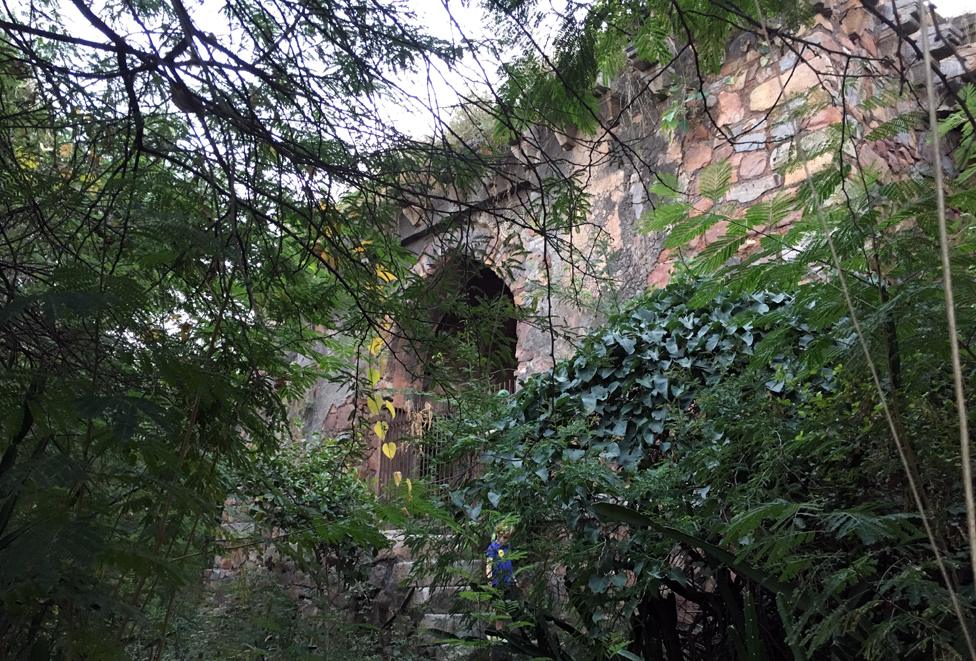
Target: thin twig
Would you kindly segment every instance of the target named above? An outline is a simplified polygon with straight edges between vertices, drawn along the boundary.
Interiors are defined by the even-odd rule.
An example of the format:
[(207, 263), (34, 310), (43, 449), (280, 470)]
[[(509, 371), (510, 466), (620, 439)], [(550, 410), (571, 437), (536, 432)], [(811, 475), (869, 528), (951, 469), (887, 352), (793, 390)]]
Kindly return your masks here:
[(974, 497), (967, 410), (959, 348), (945, 207), (941, 152), (928, 30), (929, 11), (922, 0), (918, 0), (923, 56), (928, 103), (930, 129), (932, 136), (932, 161), (935, 183), (941, 259), (951, 361), (959, 424), (960, 447), (971, 566), (976, 579), (976, 503)]

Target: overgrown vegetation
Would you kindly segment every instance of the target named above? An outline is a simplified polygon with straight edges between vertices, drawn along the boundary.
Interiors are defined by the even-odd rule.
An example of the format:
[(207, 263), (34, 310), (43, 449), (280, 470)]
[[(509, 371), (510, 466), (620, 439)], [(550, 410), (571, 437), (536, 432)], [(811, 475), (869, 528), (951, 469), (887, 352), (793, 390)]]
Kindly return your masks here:
[[(559, 333), (553, 297), (588, 298), (581, 282), (604, 283), (608, 261), (580, 252), (577, 235), (593, 230), (583, 176), (543, 150), (544, 141), (614, 129), (596, 109), (600, 82), (622, 69), (627, 51), (675, 78), (661, 124), (673, 136), (691, 104), (708, 107), (704, 76), (719, 70), (729, 37), (742, 29), (796, 51), (790, 30), (812, 15), (806, 4), (760, 0), (745, 8), (714, 0), (609, 0), (567, 7), (550, 45), (534, 39), (550, 8), (533, 1), (485, 1), (497, 31), (484, 41), (433, 37), (406, 3), (351, 0), (230, 2), (213, 30), (185, 3), (34, 1), (0, 13), (0, 648), (12, 658), (410, 658), (409, 632), (363, 625), (373, 590), (366, 577), (387, 525), (408, 529), (420, 571), (463, 579), (466, 608), (515, 653), (552, 658), (747, 659), (972, 658), (976, 599), (966, 536), (933, 181), (924, 169), (894, 179), (858, 159), (859, 147), (917, 129), (939, 130), (950, 142), (955, 170), (946, 187), (964, 385), (972, 405), (976, 309), (973, 87), (950, 94), (952, 109), (940, 127), (925, 127), (914, 111), (866, 132), (846, 117), (807, 153), (789, 152), (779, 174), (829, 154), (795, 192), (743, 209), (727, 200), (732, 166), (715, 162), (698, 175), (696, 192), (649, 166), (634, 146), (612, 141), (612, 156), (638, 174), (652, 210), (642, 221), (677, 256), (679, 284), (634, 301), (550, 372), (528, 381), (516, 398), (485, 397), (485, 372), (511, 372), (509, 334), (496, 338), (499, 323), (545, 327), (553, 356)], [(392, 361), (420, 357), (403, 370), (455, 407), (434, 425), (451, 442), (439, 461), (482, 456), (484, 472), (452, 492), (397, 476), (385, 505), (358, 473), (369, 445), (394, 458), (386, 417), (400, 415), (381, 384)], [(438, 236), (444, 257), (471, 258), (467, 221), (477, 216), (511, 260), (491, 267), (510, 276), (533, 252), (544, 269), (516, 312), (508, 299), (451, 294), (425, 278), (400, 229)], [(414, 77), (488, 55), (500, 61), (502, 83), (489, 74), (453, 123), (434, 116), (433, 138), (418, 140), (389, 121), (398, 108), (423, 105)], [(353, 404), (347, 436), (299, 439), (287, 406), (320, 380), (344, 384)], [(498, 520), (516, 521), (512, 544), (519, 589), (497, 590), (457, 563), (479, 558)], [(233, 582), (200, 585), (215, 557), (252, 556)], [(860, 103), (863, 111), (895, 103), (893, 86)], [(568, 263), (568, 282), (554, 282), (549, 264)], [(791, 122), (823, 107), (791, 103)], [(70, 7), (87, 29), (71, 29), (62, 9)], [(703, 249), (694, 242), (721, 226), (719, 238)], [(500, 189), (510, 192), (514, 207), (495, 207)], [(697, 193), (712, 204), (703, 214), (692, 204)], [(513, 184), (511, 155), (525, 172)], [(921, 512), (906, 480), (920, 488)]]
[(271, 456), (259, 458), (257, 467), (240, 476), (231, 506), (225, 506), (216, 577), (202, 585), (185, 591), (168, 636), (165, 658), (180, 659), (210, 658), (233, 659), (287, 658), (292, 659), (346, 658), (378, 659), (394, 651), (401, 658), (410, 659), (415, 640), (408, 621), (386, 630), (372, 622), (371, 606), (376, 587), (368, 581), (375, 552), (389, 546), (389, 541), (375, 526), (385, 518), (368, 484), (357, 473), (358, 462), (349, 456), (347, 448), (331, 439), (308, 439), (289, 444)]
[[(517, 620), (501, 633), (510, 649), (551, 658), (969, 658), (975, 610), (966, 528), (959, 441), (949, 361), (935, 197), (928, 175), (892, 181), (848, 158), (860, 144), (887, 138), (906, 124), (902, 116), (864, 136), (837, 130), (817, 153), (796, 154), (783, 168), (794, 171), (821, 154), (834, 154), (834, 164), (806, 180), (795, 197), (780, 196), (742, 212), (723, 200), (731, 182), (728, 165), (717, 163), (702, 174), (698, 190), (716, 203), (710, 212), (695, 214), (675, 181), (662, 181), (653, 191), (664, 199), (647, 219), (647, 230), (668, 230), (667, 246), (686, 250), (678, 270), (698, 278), (635, 302), (631, 310), (591, 336), (572, 359), (526, 384), (506, 415), (488, 414), (481, 423), (486, 474), (452, 498), (469, 520), (513, 515), (521, 520), (512, 541), (520, 564), (521, 597), (492, 596), (497, 618)], [(973, 393), (974, 276), (971, 130), (957, 136), (956, 177), (947, 183), (952, 259), (965, 392)], [(720, 221), (728, 225), (725, 234), (701, 251), (687, 245)], [(960, 108), (939, 129), (945, 134), (966, 121)], [(919, 486), (923, 510), (919, 510), (908, 480)], [(791, 215), (796, 219), (784, 233), (775, 228)], [(973, 89), (961, 95), (971, 105)]]
[[(590, 337), (576, 357), (525, 386), (485, 447), (486, 474), (458, 497), (473, 518), (472, 508), (516, 516), (520, 521), (511, 543), (518, 552), (524, 613), (532, 614), (525, 628), (510, 627), (505, 634), (514, 650), (554, 658), (611, 658), (615, 653), (636, 658), (927, 658), (966, 653), (964, 637), (904, 483), (901, 465), (873, 396), (873, 385), (859, 376), (849, 336), (839, 328), (812, 329), (808, 321), (820, 318), (818, 307), (776, 293), (719, 298), (698, 308), (687, 304), (702, 283), (674, 286), (636, 303), (631, 311)], [(939, 526), (941, 542), (969, 618), (973, 610), (959, 481), (946, 478), (958, 450), (951, 423), (952, 392), (944, 388), (915, 399), (904, 413), (903, 425), (919, 440), (916, 462)], [(499, 600), (500, 614), (514, 605)]]
[[(355, 384), (366, 380), (356, 360), (367, 334), (410, 297), (390, 295), (410, 256), (387, 232), (397, 200), (407, 194), (402, 170), (438, 168), (439, 152), (384, 124), (373, 102), (392, 71), (407, 73), (420, 61), (450, 62), (459, 55), (452, 45), (426, 34), (403, 7), (379, 8), (342, 0), (311, 4), (257, 3), (225, 7), (220, 37), (203, 27), (197, 8), (181, 3), (130, 3), (114, 9), (73, 2), (77, 23), (67, 26), (66, 2), (42, 2), (2, 9), (0, 46), (0, 437), (0, 647), (9, 657), (120, 658), (133, 643), (149, 641), (138, 656), (161, 657), (183, 591), (198, 583), (218, 548), (222, 503), (242, 475), (257, 489), (265, 461), (290, 435), (287, 406), (321, 377)], [(301, 526), (334, 534), (335, 510), (309, 500)], [(317, 464), (328, 475), (288, 474), (293, 479), (342, 483), (348, 466)], [(341, 451), (357, 457), (363, 438), (358, 426)], [(305, 551), (337, 539), (299, 537)], [(376, 533), (372, 524), (353, 532), (361, 537)]]

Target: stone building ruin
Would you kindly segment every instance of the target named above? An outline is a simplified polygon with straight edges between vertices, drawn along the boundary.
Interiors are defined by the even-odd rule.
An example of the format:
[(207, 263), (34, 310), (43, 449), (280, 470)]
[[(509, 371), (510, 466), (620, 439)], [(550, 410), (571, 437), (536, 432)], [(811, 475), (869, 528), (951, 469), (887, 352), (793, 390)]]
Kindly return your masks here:
[[(833, 162), (835, 153), (819, 153), (842, 124), (848, 138), (845, 154), (893, 179), (931, 170), (925, 133), (907, 130), (887, 139), (869, 140), (870, 129), (915, 106), (910, 89), (924, 85), (924, 66), (918, 45), (920, 19), (913, 1), (834, 0), (820, 5), (812, 23), (801, 29), (789, 47), (768, 44), (756, 33), (741, 32), (728, 42), (725, 63), (717, 75), (699, 79), (688, 51), (680, 49), (672, 67), (642, 61), (631, 48), (626, 71), (597, 89), (601, 129), (591, 136), (574, 131), (529, 130), (514, 144), (499, 173), (481, 183), (474, 194), (442, 186), (426, 202), (401, 210), (397, 230), (401, 243), (417, 256), (415, 272), (434, 281), (444, 263), (462, 247), (463, 258), (481, 279), (493, 280), (526, 316), (515, 321), (512, 376), (516, 382), (545, 369), (572, 352), (573, 340), (600, 322), (605, 311), (646, 289), (666, 285), (679, 262), (690, 256), (664, 248), (665, 233), (641, 232), (640, 217), (657, 202), (651, 190), (659, 175), (670, 175), (692, 204), (694, 214), (706, 213), (713, 203), (698, 192), (699, 178), (710, 165), (724, 161), (731, 167), (731, 185), (724, 200), (743, 207), (798, 190), (808, 171), (815, 174)], [(514, 238), (503, 230), (504, 218), (515, 219), (539, 199), (538, 176), (555, 173), (581, 181), (590, 201), (586, 224), (573, 229), (561, 251), (552, 250), (539, 234), (523, 228)], [(942, 94), (974, 79), (976, 52), (969, 16), (951, 23), (937, 18), (930, 32), (936, 80)], [(303, 421), (306, 433), (341, 433), (357, 403), (346, 389), (321, 381), (305, 398)], [(408, 393), (427, 386), (400, 361), (391, 361), (379, 385), (399, 410), (407, 406)], [(662, 115), (674, 109), (675, 89), (684, 95), (684, 129), (662, 131)], [(691, 250), (698, 251), (722, 236), (728, 227), (719, 222), (695, 240)], [(368, 461), (369, 475), (378, 475), (383, 458), (377, 441)], [(793, 218), (762, 231), (773, 235), (785, 233)], [(791, 166), (799, 152), (814, 155), (804, 167)], [(747, 252), (762, 239), (758, 231), (747, 240), (742, 250)], [(865, 100), (891, 94), (892, 103), (865, 104)], [(538, 320), (545, 318), (560, 329), (557, 338)], [(590, 268), (581, 271), (573, 260), (584, 255)]]

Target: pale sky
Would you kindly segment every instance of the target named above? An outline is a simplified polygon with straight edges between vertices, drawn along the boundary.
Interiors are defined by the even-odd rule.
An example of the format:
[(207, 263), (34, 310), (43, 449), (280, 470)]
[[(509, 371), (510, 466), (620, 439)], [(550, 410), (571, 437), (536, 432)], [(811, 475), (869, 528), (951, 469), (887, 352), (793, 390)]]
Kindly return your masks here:
[(949, 17), (965, 13), (968, 11), (976, 11), (976, 1), (972, 0), (935, 0), (934, 3), (938, 12), (944, 16)]
[[(469, 55), (461, 65), (450, 71), (442, 65), (434, 69), (421, 71), (397, 81), (403, 90), (416, 97), (413, 101), (401, 99), (398, 103), (383, 106), (379, 110), (402, 131), (417, 138), (429, 133), (436, 122), (436, 117), (447, 118), (459, 102), (458, 94), (473, 93), (486, 97), (487, 83), (497, 83), (497, 59), (490, 53), (483, 52), (477, 60)], [(419, 23), (426, 26), (431, 34), (460, 43), (463, 39), (459, 31), (463, 31), (466, 39), (479, 40), (492, 28), (484, 18), (477, 3), (458, 0), (407, 0), (406, 4), (416, 12)], [(220, 34), (223, 22), (219, 12), (224, 0), (196, 0), (190, 3), (191, 12), (207, 30)], [(101, 41), (103, 36), (84, 20), (70, 2), (65, 2), (63, 16), (68, 27), (75, 35)], [(940, 14), (949, 17), (976, 10), (976, 0), (933, 0)], [(554, 8), (565, 8), (565, 0), (548, 0)], [(96, 3), (96, 11), (104, 8), (104, 1)], [(444, 8), (449, 5), (450, 13)]]

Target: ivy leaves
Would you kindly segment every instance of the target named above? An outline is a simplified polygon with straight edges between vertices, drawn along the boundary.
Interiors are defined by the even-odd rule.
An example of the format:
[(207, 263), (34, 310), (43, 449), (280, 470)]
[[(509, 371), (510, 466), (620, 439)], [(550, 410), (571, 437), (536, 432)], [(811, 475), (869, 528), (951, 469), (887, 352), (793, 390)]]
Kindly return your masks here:
[[(526, 386), (519, 401), (525, 413), (509, 424), (534, 420), (543, 429), (577, 413), (589, 418), (589, 446), (628, 471), (634, 471), (645, 456), (670, 450), (666, 424), (674, 412), (687, 411), (694, 401), (694, 393), (699, 387), (715, 384), (729, 371), (746, 369), (764, 332), (761, 316), (789, 304), (790, 299), (782, 294), (760, 293), (745, 297), (716, 299), (710, 308), (695, 309), (687, 304), (694, 292), (693, 282), (671, 288), (636, 303), (630, 312), (613, 320), (607, 328), (589, 338), (573, 360), (558, 366), (549, 378), (544, 377)], [(771, 381), (770, 391), (783, 392), (786, 379)], [(563, 405), (546, 410), (543, 399), (552, 397)]]
[[(612, 624), (629, 621), (632, 650), (647, 626), (666, 631), (671, 624), (645, 608), (675, 592), (704, 605), (721, 598), (721, 614), (702, 608), (700, 625), (726, 632), (715, 648), (776, 657), (820, 658), (831, 649), (847, 649), (860, 658), (883, 659), (914, 650), (952, 650), (961, 637), (945, 589), (921, 566), (932, 567), (917, 515), (905, 511), (898, 460), (891, 454), (884, 423), (870, 405), (870, 386), (844, 365), (824, 360), (825, 348), (844, 344), (842, 320), (831, 334), (825, 324), (835, 316), (795, 297), (776, 293), (722, 294), (701, 306), (692, 303), (717, 283), (685, 281), (646, 297), (585, 340), (574, 358), (526, 384), (500, 423), (494, 418), (485, 474), (454, 496), (468, 520), (517, 514), (522, 524), (512, 539), (527, 555), (521, 570), (526, 587), (544, 592), (553, 563), (567, 567), (565, 602), (533, 604), (570, 613), (588, 628), (585, 659), (611, 648), (622, 632)], [(912, 420), (931, 426), (951, 400), (951, 390), (942, 403), (914, 401), (905, 410)], [(687, 645), (702, 645), (694, 626), (675, 633)], [(963, 559), (965, 548), (954, 542), (948, 554)], [(777, 640), (756, 637), (759, 630), (776, 631)], [(920, 648), (905, 647), (903, 640), (925, 640)], [(899, 603), (899, 614), (890, 614), (890, 603)], [(776, 656), (764, 646), (780, 645)], [(959, 525), (960, 513), (946, 513)]]

